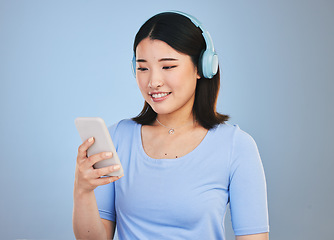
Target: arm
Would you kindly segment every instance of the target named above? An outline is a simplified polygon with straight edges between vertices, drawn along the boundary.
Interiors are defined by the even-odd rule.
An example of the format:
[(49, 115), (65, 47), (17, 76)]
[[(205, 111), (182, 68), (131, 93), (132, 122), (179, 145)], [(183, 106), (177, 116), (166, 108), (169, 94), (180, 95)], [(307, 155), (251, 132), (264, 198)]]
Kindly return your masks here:
[(101, 219), (104, 226), (106, 230), (107, 234), (107, 239), (113, 239), (115, 231), (116, 224), (115, 223), (115, 222), (104, 219)]
[(236, 236), (236, 240), (269, 240), (269, 233), (268, 232), (266, 233), (255, 234), (249, 235)]
[(110, 183), (119, 179), (121, 177), (99, 177), (114, 171), (118, 170), (117, 165), (98, 169), (94, 169), (93, 166), (96, 162), (112, 157), (111, 155), (106, 155), (106, 153), (101, 153), (93, 155), (87, 158), (86, 153), (88, 148), (94, 143), (93, 139), (85, 141), (79, 148), (76, 167), (74, 189), (73, 224), (73, 230), (77, 239), (112, 239), (114, 234), (115, 227), (115, 223), (111, 221), (101, 219), (99, 213), (96, 201), (94, 190), (97, 186), (105, 185)]
[(267, 234), (257, 234), (260, 233), (265, 233), (269, 232), (269, 223), (267, 201), (267, 196), (265, 176), (260, 156), (254, 139), (249, 135), (242, 131), (238, 131), (235, 136), (234, 141), (234, 151), (232, 157), (231, 165), (229, 193), (232, 225), (236, 236), (241, 236), (235, 239), (239, 240), (250, 239), (261, 240), (267, 238), (262, 238)]
[(111, 225), (106, 223), (100, 218), (95, 198), (94, 192), (86, 194), (78, 194), (74, 193), (75, 197), (74, 197), (73, 220), (73, 230), (75, 235), (77, 239), (112, 239), (114, 233), (107, 234), (108, 230), (112, 229)]

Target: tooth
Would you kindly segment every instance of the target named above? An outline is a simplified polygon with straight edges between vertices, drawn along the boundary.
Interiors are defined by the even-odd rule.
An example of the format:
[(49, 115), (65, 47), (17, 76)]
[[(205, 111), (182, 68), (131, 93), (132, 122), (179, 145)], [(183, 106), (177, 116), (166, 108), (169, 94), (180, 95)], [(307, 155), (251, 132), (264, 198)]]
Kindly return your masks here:
[(152, 97), (155, 98), (160, 98), (168, 95), (170, 93), (159, 93), (157, 94), (152, 94)]

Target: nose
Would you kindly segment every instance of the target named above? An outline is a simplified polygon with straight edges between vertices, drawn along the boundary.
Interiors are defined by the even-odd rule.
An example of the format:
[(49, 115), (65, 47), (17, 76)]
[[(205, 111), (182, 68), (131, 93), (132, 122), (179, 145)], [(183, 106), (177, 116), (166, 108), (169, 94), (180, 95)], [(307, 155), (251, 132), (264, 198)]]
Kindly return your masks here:
[(159, 88), (159, 87), (163, 86), (163, 80), (161, 72), (160, 73), (159, 69), (152, 69), (149, 77), (150, 77), (149, 83), (148, 86), (153, 89)]

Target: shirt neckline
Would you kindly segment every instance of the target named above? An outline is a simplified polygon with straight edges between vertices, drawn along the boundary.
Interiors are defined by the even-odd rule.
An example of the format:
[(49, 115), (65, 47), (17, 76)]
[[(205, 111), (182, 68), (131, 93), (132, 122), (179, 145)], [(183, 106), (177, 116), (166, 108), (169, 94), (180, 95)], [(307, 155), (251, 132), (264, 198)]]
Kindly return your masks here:
[(140, 154), (146, 159), (150, 161), (158, 162), (162, 161), (167, 163), (170, 162), (174, 162), (183, 161), (186, 159), (192, 158), (197, 152), (204, 148), (207, 144), (208, 140), (211, 136), (212, 133), (215, 128), (213, 129), (208, 130), (208, 131), (200, 143), (191, 151), (185, 155), (177, 158), (163, 158), (159, 159), (150, 157), (145, 151), (143, 147), (143, 144), (141, 135), (141, 131), (142, 125), (137, 123), (136, 124), (136, 139), (138, 139), (138, 146)]

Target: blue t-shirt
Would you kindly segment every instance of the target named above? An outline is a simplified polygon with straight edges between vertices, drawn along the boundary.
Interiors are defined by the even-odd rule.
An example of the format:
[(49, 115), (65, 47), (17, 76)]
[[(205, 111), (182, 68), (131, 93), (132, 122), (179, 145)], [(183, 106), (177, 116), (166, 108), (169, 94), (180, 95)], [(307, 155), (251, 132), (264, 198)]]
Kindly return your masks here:
[(141, 125), (131, 120), (123, 120), (109, 128), (109, 130), (124, 170), (124, 177), (113, 183), (96, 188), (95, 193), (101, 218), (116, 221), (117, 230), (119, 239), (225, 239), (224, 221), (227, 204), (230, 203), (232, 223), (235, 235), (244, 235), (260, 233), (269, 231), (268, 218), (266, 184), (263, 168), (256, 143), (250, 135), (240, 129), (238, 125), (222, 124), (210, 130), (200, 144), (191, 152), (184, 156), (174, 159), (153, 159), (146, 154), (143, 148), (141, 137)]

